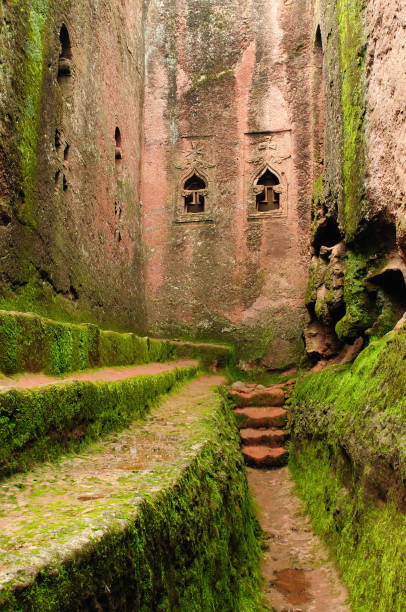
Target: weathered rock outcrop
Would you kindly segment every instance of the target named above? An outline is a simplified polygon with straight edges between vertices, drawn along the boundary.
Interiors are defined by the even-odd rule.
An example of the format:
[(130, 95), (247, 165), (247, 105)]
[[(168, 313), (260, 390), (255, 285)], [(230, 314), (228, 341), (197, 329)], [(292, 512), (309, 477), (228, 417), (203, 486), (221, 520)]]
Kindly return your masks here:
[[(351, 344), (361, 336), (365, 339), (381, 336), (390, 330), (406, 307), (406, 290), (404, 278), (404, 248), (402, 178), (406, 171), (403, 156), (396, 154), (401, 142), (406, 120), (399, 104), (403, 86), (396, 76), (405, 59), (404, 45), (400, 45), (401, 38), (399, 24), (406, 15), (406, 9), (397, 2), (369, 2), (367, 7), (361, 0), (353, 3), (339, 0), (332, 3), (321, 2), (315, 5), (316, 32), (314, 46), (315, 79), (313, 84), (314, 156), (313, 220), (312, 239), (313, 251), (307, 296), (307, 307), (313, 320), (328, 326), (342, 343)], [(324, 136), (321, 143), (317, 125), (324, 123)], [(320, 78), (325, 84), (320, 95)], [(323, 161), (320, 166), (320, 149)]]

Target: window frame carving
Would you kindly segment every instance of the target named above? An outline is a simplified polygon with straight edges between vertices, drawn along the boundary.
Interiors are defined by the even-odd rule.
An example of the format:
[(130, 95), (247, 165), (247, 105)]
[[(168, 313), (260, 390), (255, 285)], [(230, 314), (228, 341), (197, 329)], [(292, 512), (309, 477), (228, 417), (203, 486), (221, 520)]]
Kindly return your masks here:
[[(260, 171), (255, 173), (250, 182), (248, 197), (248, 219), (274, 218), (283, 217), (287, 215), (287, 205), (288, 189), (285, 174), (277, 171), (274, 167), (269, 164), (266, 164), (261, 167)], [(272, 188), (275, 192), (279, 194), (279, 207), (272, 210), (262, 211), (258, 210), (257, 203), (257, 197), (259, 194), (267, 191), (266, 186), (258, 184), (262, 177), (267, 171), (268, 171), (276, 177), (279, 182), (279, 184)]]
[[(183, 174), (178, 184), (176, 204), (175, 219), (177, 223), (208, 222), (213, 221), (211, 209), (212, 205), (211, 190), (211, 183), (209, 178), (205, 172), (195, 166), (186, 171), (188, 173)], [(194, 192), (196, 192), (204, 197), (204, 210), (199, 212), (187, 212), (186, 207), (186, 197)], [(185, 189), (185, 184), (194, 176), (195, 176), (204, 182), (206, 188), (199, 190), (189, 190)]]
[[(184, 199), (184, 212), (187, 214), (195, 214), (204, 213), (206, 209), (206, 200), (208, 193), (207, 185), (203, 178), (196, 173), (193, 173), (184, 183), (182, 195)], [(187, 189), (186, 184), (190, 181), (195, 177), (203, 183), (203, 187), (198, 189)], [(191, 205), (199, 206), (203, 206), (203, 211), (192, 211), (187, 209), (190, 204), (187, 200), (192, 195), (192, 200)], [(201, 203), (200, 198), (204, 198)]]

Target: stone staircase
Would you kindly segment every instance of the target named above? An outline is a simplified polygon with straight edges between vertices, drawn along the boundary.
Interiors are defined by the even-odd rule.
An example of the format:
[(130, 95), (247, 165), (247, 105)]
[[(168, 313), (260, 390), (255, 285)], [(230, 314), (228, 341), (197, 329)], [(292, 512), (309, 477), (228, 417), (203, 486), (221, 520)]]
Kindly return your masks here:
[(229, 390), (229, 395), (234, 404), (234, 411), (237, 416), (241, 436), (243, 453), (246, 464), (252, 467), (263, 468), (281, 467), (288, 462), (288, 451), (284, 446), (288, 437), (285, 430), (287, 423), (287, 412), (285, 403), (296, 380), (291, 378), (286, 383), (263, 387), (262, 385), (246, 384), (239, 382), (234, 383)]

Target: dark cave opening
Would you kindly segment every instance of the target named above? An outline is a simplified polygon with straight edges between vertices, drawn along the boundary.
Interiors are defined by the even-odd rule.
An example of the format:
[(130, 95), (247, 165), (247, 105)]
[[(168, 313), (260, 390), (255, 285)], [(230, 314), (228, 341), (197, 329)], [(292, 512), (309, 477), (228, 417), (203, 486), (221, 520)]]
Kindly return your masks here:
[(393, 269), (388, 269), (377, 275), (369, 279), (371, 283), (381, 288), (386, 295), (390, 298), (394, 307), (396, 314), (400, 317), (406, 310), (406, 285), (403, 273), (400, 269), (392, 268)]
[(342, 237), (339, 229), (337, 221), (332, 217), (326, 217), (320, 224), (317, 229), (315, 235), (314, 240), (314, 244), (317, 254), (319, 254), (320, 248), (323, 246), (330, 247), (334, 246), (342, 241)]

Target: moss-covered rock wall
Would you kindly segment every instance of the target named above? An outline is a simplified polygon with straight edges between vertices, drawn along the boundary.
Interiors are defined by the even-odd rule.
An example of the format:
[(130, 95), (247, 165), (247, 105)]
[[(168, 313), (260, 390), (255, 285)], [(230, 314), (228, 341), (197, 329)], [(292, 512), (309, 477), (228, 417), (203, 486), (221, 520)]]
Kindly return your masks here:
[[(13, 556), (2, 539), (2, 570), (0, 578), (0, 609), (10, 611), (131, 610), (199, 611), (213, 610), (250, 612), (259, 609), (259, 532), (248, 489), (238, 430), (231, 410), (223, 405), (222, 397), (206, 388), (207, 383), (195, 381), (179, 393), (174, 401), (154, 407), (149, 425), (135, 424), (120, 436), (103, 442), (76, 458), (69, 457), (35, 472), (35, 482), (29, 487), (30, 475), (18, 475), (15, 482), (28, 493), (25, 517), (16, 518), (17, 540), (26, 542)], [(78, 485), (71, 477), (77, 468), (88, 483), (99, 482), (104, 490), (100, 496), (80, 495)], [(52, 479), (52, 512), (45, 513), (37, 525), (36, 520), (26, 521), (37, 509)], [(128, 446), (139, 449), (140, 457), (129, 458)], [(103, 475), (94, 471), (94, 465), (99, 465)], [(14, 490), (14, 479), (6, 483)], [(163, 454), (156, 454), (157, 447), (164, 450)], [(71, 499), (62, 499), (69, 492)]]
[[(396, 96), (388, 99), (389, 73), (397, 73), (399, 60), (391, 47), (395, 45), (403, 56), (405, 50), (398, 47), (397, 34), (381, 28), (380, 24), (389, 18), (391, 10), (398, 18), (401, 7), (390, 8), (379, 2), (367, 3), (361, 0), (314, 1), (314, 33), (320, 28), (323, 57), (324, 104), (325, 123), (324, 138), (324, 162), (320, 170), (315, 160), (312, 215), (312, 258), (307, 296), (307, 306), (313, 320), (317, 320), (338, 339), (337, 349), (359, 338), (366, 340), (386, 333), (406, 309), (405, 264), (400, 235), (399, 212), (400, 196), (396, 196), (397, 206), (384, 190), (391, 180), (394, 187), (398, 182), (394, 175), (396, 160), (389, 161), (388, 148), (393, 140), (389, 133), (383, 134), (382, 124), (390, 117), (398, 116), (398, 102)], [(377, 51), (377, 39), (381, 37), (379, 48), (390, 49), (384, 61)], [(313, 123), (320, 119), (313, 98)], [(316, 67), (317, 39), (315, 34), (314, 45), (314, 71)], [(378, 164), (382, 183), (377, 185)]]
[(316, 530), (321, 533), (334, 550), (344, 578), (349, 588), (354, 612), (403, 610), (406, 604), (404, 585), (406, 576), (404, 563), (406, 523), (405, 519), (406, 497), (405, 485), (406, 471), (405, 441), (406, 437), (404, 388), (405, 384), (406, 330), (402, 328), (374, 341), (362, 352), (351, 366), (330, 367), (319, 373), (310, 375), (299, 381), (292, 401), (293, 441), (291, 465), (301, 495), (305, 500)]
[(2, 3), (0, 10), (0, 45), (3, 63), (2, 73), (0, 165), (0, 304), (6, 309), (31, 310), (62, 319), (94, 321), (118, 328), (142, 329), (145, 324), (144, 310), (139, 182), (141, 119), (143, 95), (143, 9), (141, 1), (116, 3), (106, 0), (81, 2), (44, 0)]
[(77, 451), (90, 442), (98, 439), (110, 432), (122, 429), (134, 420), (142, 418), (148, 411), (155, 400), (169, 391), (177, 384), (196, 375), (196, 367), (183, 367), (154, 375), (143, 375), (116, 382), (69, 382), (62, 385), (49, 385), (42, 389), (12, 390), (0, 396), (1, 451), (0, 456), (0, 478), (29, 469), (37, 462), (53, 460), (67, 451)]
[(197, 360), (203, 369), (224, 368), (235, 361), (234, 349), (228, 345), (200, 344), (140, 337), (132, 333), (122, 333), (103, 330), (92, 324), (76, 324), (59, 322), (30, 313), (20, 313), (0, 310), (0, 373), (9, 375), (25, 372), (42, 372), (58, 376), (66, 373), (100, 367), (123, 366), (170, 361), (176, 358)]

